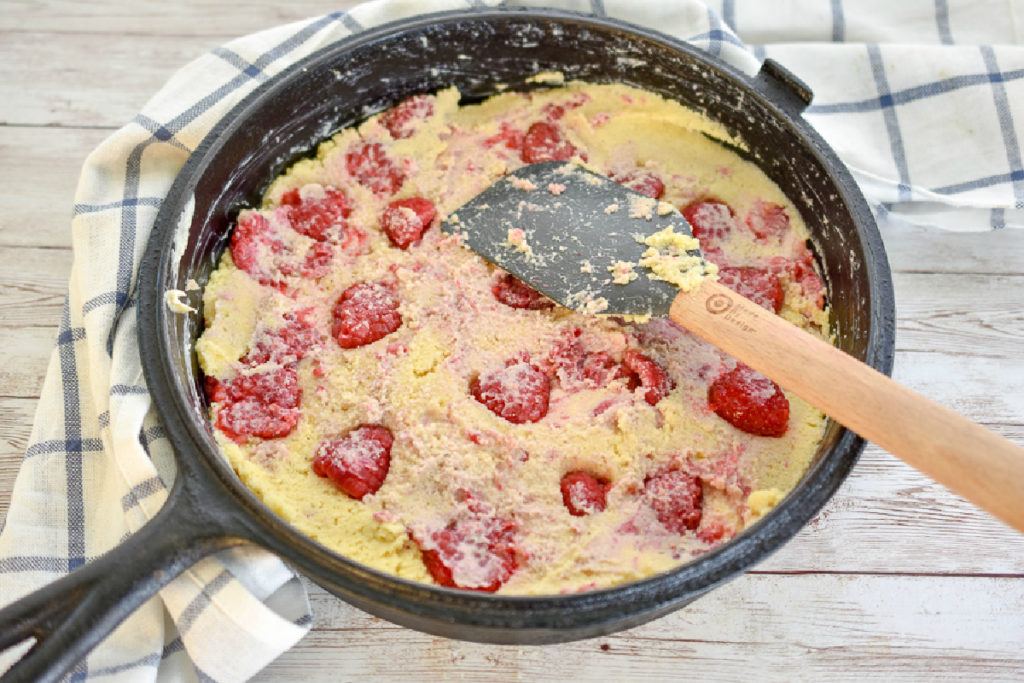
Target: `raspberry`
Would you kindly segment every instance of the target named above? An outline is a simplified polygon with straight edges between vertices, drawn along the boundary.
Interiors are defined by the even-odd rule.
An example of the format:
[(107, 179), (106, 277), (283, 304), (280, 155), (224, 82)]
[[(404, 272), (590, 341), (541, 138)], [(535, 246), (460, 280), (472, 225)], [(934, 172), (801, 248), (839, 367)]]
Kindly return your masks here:
[(366, 496), (377, 492), (384, 482), (389, 469), (393, 437), (389, 429), (381, 425), (361, 425), (343, 436), (325, 440), (317, 447), (312, 464), (312, 469), (318, 476), (331, 479), (348, 497), (361, 501)]
[(495, 145), (502, 144), (508, 149), (521, 151), (523, 146), (525, 134), (520, 130), (513, 127), (506, 122), (501, 122), (498, 134), (484, 140), (484, 144), (490, 147)]
[(628, 379), (630, 373), (623, 365), (615, 361), (608, 352), (598, 351), (587, 354), (584, 358), (581, 369), (583, 380), (595, 387), (602, 387), (606, 386), (615, 379)]
[(812, 301), (819, 310), (823, 309), (825, 300), (824, 286), (814, 267), (814, 260), (812, 252), (805, 247), (799, 257), (792, 259), (778, 258), (770, 260), (770, 266), (777, 272), (782, 272), (786, 274), (791, 282), (795, 282), (800, 286), (803, 296)]
[(720, 201), (711, 199), (691, 203), (682, 210), (682, 214), (691, 225), (693, 235), (700, 243), (700, 248), (707, 259), (722, 266), (723, 255), (721, 248), (722, 243), (726, 241), (736, 226), (735, 215), (731, 207)]
[(564, 139), (556, 127), (547, 122), (541, 121), (531, 125), (524, 138), (521, 154), (522, 160), (526, 163), (533, 163), (547, 161), (566, 161), (572, 158), (576, 153), (576, 148)]
[(625, 352), (623, 359), (623, 364), (627, 370), (635, 374), (640, 383), (646, 390), (644, 397), (647, 403), (654, 406), (674, 388), (675, 384), (663, 367), (645, 355), (634, 349), (630, 349)]
[(542, 107), (542, 112), (548, 121), (554, 121), (563, 117), (567, 111), (578, 108), (590, 100), (590, 96), (584, 93), (577, 93), (571, 98), (562, 102), (561, 104), (549, 103)]
[(781, 309), (783, 301), (783, 292), (781, 283), (777, 275), (768, 270), (754, 267), (740, 267), (722, 266), (719, 270), (719, 282), (723, 285), (767, 310), (777, 313)]
[(696, 531), (698, 539), (707, 544), (715, 544), (722, 540), (726, 534), (727, 530), (723, 523), (718, 521), (707, 523)]
[(703, 491), (699, 478), (678, 470), (670, 470), (649, 477), (644, 484), (645, 495), (661, 524), (670, 531), (680, 534), (697, 529), (702, 516)]
[(553, 346), (547, 361), (552, 371), (558, 378), (563, 387), (568, 388), (578, 385), (582, 385), (592, 388), (606, 387), (614, 379), (630, 377), (630, 372), (605, 351), (587, 352), (577, 338), (581, 332), (580, 328), (575, 328), (568, 339), (557, 341)]
[(805, 248), (801, 258), (790, 261), (791, 278), (800, 285), (801, 290), (806, 298), (810, 299), (819, 310), (825, 306), (825, 287), (814, 268), (814, 256), (809, 249)]
[(300, 274), (307, 279), (316, 280), (322, 278), (330, 272), (334, 254), (333, 248), (328, 243), (322, 242), (316, 242), (307, 251), (302, 264), (299, 269)]
[(437, 583), (443, 586), (494, 593), (509, 579), (519, 565), (515, 543), (516, 524), (512, 521), (501, 519), (482, 513), (477, 513), (472, 516), (453, 520), (444, 528), (424, 536), (412, 535), (420, 548), (424, 563), (428, 571)]
[(434, 113), (434, 96), (420, 94), (410, 97), (382, 114), (379, 121), (391, 134), (393, 138), (398, 139), (407, 138), (414, 134), (419, 124)]
[(313, 309), (306, 309), (296, 312), (289, 312), (284, 315), (286, 323), (275, 330), (264, 330), (258, 337), (258, 341), (241, 360), (242, 364), (251, 367), (271, 362), (283, 365), (301, 360), (310, 349), (320, 345), (322, 339), (320, 334), (308, 319)]
[(812, 270), (808, 270), (800, 277), (798, 281), (805, 297), (815, 303), (816, 307), (820, 310), (824, 308), (825, 295), (824, 292), (824, 285), (817, 273)]
[(300, 418), (299, 406), (301, 393), (297, 380), (297, 373), (293, 367), (287, 366), (270, 371), (239, 376), (222, 382), (208, 377), (206, 385), (209, 401), (222, 404), (217, 412), (216, 425), (223, 433), (236, 442), (244, 443), (250, 435), (266, 439), (284, 437), (292, 431)]
[(746, 365), (738, 364), (734, 369), (718, 376), (708, 388), (708, 404), (717, 415), (742, 431), (755, 435), (777, 437), (783, 435), (787, 431), (789, 414), (789, 402), (778, 385)]
[(606, 494), (610, 483), (604, 479), (599, 479), (586, 472), (580, 471), (574, 471), (563, 476), (560, 482), (560, 486), (564, 505), (572, 516), (583, 516), (606, 509)]
[(234, 264), (241, 270), (247, 273), (264, 286), (275, 286), (279, 280), (273, 273), (268, 272), (261, 261), (267, 261), (266, 252), (277, 253), (284, 249), (284, 245), (279, 239), (266, 217), (261, 214), (253, 212), (240, 217), (232, 233), (229, 247)]
[(343, 235), (341, 241), (341, 246), (344, 251), (354, 253), (360, 252), (367, 239), (367, 233), (358, 227), (352, 226), (348, 226)]
[(434, 204), (430, 201), (421, 197), (414, 197), (391, 202), (383, 212), (380, 220), (381, 228), (389, 238), (392, 244), (401, 249), (406, 249), (411, 245), (419, 240), (434, 219), (436, 212)]
[(492, 293), (498, 301), (513, 308), (536, 310), (550, 309), (554, 306), (554, 302), (511, 274), (507, 273), (500, 275), (492, 287)]
[(400, 188), (405, 178), (403, 172), (392, 163), (381, 144), (364, 142), (358, 145), (346, 154), (346, 165), (348, 173), (360, 183), (370, 189), (379, 196), (392, 194)]
[(527, 361), (513, 359), (503, 368), (473, 380), (470, 385), (470, 392), (475, 399), (484, 405), (496, 415), (515, 424), (538, 421), (547, 414), (550, 391), (550, 382), (549, 377)]
[(790, 220), (784, 208), (774, 203), (758, 199), (752, 207), (746, 218), (746, 224), (760, 240), (766, 240), (780, 237), (788, 232), (790, 227)]
[(361, 282), (353, 285), (346, 289), (339, 298), (332, 311), (333, 321), (331, 334), (342, 348), (353, 348), (372, 343), (397, 330), (402, 325), (402, 318), (398, 310), (399, 302), (391, 288), (384, 284)]
[(293, 229), (302, 234), (319, 241), (327, 239), (332, 228), (336, 226), (344, 227), (345, 220), (351, 212), (352, 208), (345, 194), (336, 188), (324, 187), (324, 196), (302, 198), (296, 188), (282, 194), (281, 205), (287, 207), (287, 216)]
[(548, 103), (542, 107), (542, 113), (548, 121), (555, 121), (562, 118), (566, 111), (564, 106), (552, 103)]
[(649, 171), (641, 169), (638, 169), (621, 176), (613, 176), (613, 180), (636, 192), (655, 199), (660, 199), (664, 193), (665, 187), (661, 179), (655, 174)]

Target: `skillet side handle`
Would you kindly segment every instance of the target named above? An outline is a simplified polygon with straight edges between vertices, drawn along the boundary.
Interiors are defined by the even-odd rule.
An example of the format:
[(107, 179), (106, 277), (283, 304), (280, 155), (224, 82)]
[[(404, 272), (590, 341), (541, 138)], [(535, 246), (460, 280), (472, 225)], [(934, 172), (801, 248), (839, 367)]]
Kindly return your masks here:
[(806, 84), (787, 69), (771, 58), (766, 58), (754, 80), (754, 86), (770, 100), (793, 116), (798, 116), (811, 104), (813, 97), (813, 92)]
[(115, 548), (64, 577), (0, 609), (0, 650), (6, 650), (31, 638), (37, 642), (0, 679), (4, 683), (38, 681), (57, 681), (138, 607), (179, 574), (200, 559), (219, 550), (245, 543), (244, 539), (226, 534), (212, 523), (210, 505), (204, 504), (180, 471), (164, 505), (153, 519)]

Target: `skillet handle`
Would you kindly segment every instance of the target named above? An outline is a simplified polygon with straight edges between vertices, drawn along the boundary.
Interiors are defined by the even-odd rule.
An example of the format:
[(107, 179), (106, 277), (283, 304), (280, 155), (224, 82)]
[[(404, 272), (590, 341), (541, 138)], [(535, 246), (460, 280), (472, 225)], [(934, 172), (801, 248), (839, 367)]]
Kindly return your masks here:
[(210, 503), (201, 499), (198, 489), (188, 483), (192, 478), (180, 469), (167, 500), (156, 516), (123, 543), (66, 576), (0, 609), (0, 652), (34, 637), (36, 643), (0, 680), (4, 683), (36, 681), (57, 681), (138, 607), (174, 578), (201, 558), (220, 550), (246, 543), (245, 539), (227, 534), (211, 521)]
[(760, 70), (754, 80), (754, 85), (768, 98), (794, 116), (799, 116), (813, 100), (813, 91), (800, 79), (780, 64), (771, 58), (766, 58), (763, 63)]

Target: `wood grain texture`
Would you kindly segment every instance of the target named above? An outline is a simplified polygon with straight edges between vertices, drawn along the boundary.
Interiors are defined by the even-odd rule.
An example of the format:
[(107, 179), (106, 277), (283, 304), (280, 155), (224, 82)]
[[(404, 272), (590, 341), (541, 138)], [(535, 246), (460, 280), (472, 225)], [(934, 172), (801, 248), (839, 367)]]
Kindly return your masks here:
[(4, 327), (16, 329), (26, 327), (44, 327), (55, 330), (59, 323), (67, 291), (72, 257), (71, 250), (64, 248), (6, 247), (0, 249), (0, 318)]
[(28, 399), (9, 397), (1, 397), (0, 402), (0, 448), (3, 453), (0, 457), (0, 521), (5, 518), (18, 469), (29, 440), (32, 422), (38, 401), (34, 399)]
[[(259, 680), (658, 680), (698, 678), (783, 680), (832, 678), (1024, 680), (1024, 538), (876, 446), (869, 445), (848, 479), (819, 515), (787, 544), (748, 573), (662, 620), (608, 638), (536, 648), (488, 646), (429, 637), (368, 616), (310, 584), (315, 626), (308, 637), (264, 672)], [(0, 16), (0, 236), (0, 520), (5, 516), (18, 465), (29, 438), (39, 391), (59, 321), (70, 265), (70, 219), (77, 174), (88, 152), (114, 130), (128, 122), (163, 82), (186, 62), (237, 35), (352, 6), (353, 1), (286, 3), (188, 0), (171, 4), (147, 0), (5, 0)], [(1024, 323), (1020, 293), (1024, 280), (1024, 233), (1007, 231), (954, 234), (904, 226), (885, 226), (883, 236), (894, 272), (898, 321), (895, 379), (1019, 443), (1024, 443)]]
[(10, 160), (0, 164), (0, 187), (5, 188), (4, 210), (0, 215), (0, 246), (66, 248), (70, 246), (70, 222), (80, 169), (87, 156), (112, 131), (103, 129), (10, 126), (0, 125), (0, 159)]
[[(155, 40), (151, 35), (56, 33), (30, 31), (0, 33), (0, 101), (4, 102), (0, 122), (11, 125), (116, 128), (131, 120), (145, 102), (174, 71), (230, 37), (221, 37), (180, 35), (166, 40)], [(48, 45), (48, 50), (39, 51), (40, 44)]]
[(321, 0), (298, 0), (285, 3), (226, 1), (211, 3), (205, 0), (187, 0), (176, 2), (172, 8), (152, 0), (135, 3), (112, 0), (84, 3), (73, 0), (50, 0), (43, 2), (32, 0), (5, 0), (5, 12), (0, 17), (0, 31), (44, 31), (58, 33), (88, 33), (108, 35), (140, 34), (170, 41), (179, 36), (209, 36), (219, 41), (314, 16), (346, 9), (358, 3), (351, 0), (328, 2)]
[(900, 577), (896, 576), (768, 576), (746, 575), (655, 622), (607, 637), (552, 646), (500, 646), (453, 641), (415, 633), (361, 613), (313, 586), (310, 591), (317, 622), (313, 632), (255, 679), (265, 681), (297, 681), (320, 674), (326, 668), (339, 672), (345, 680), (391, 680), (398, 671), (385, 663), (386, 653), (402, 652), (401, 675), (409, 680), (441, 680), (457, 670), (460, 680), (686, 680), (818, 680), (835, 675), (883, 680), (917, 680), (956, 673), (977, 680), (1017, 680), (1024, 672), (1024, 656), (1019, 646), (1024, 634), (1024, 623), (1012, 619), (1024, 606), (1024, 585), (991, 578)]
[(57, 335), (57, 327), (48, 319), (43, 326), (25, 326), (11, 329), (0, 327), (3, 331), (3, 344), (0, 344), (0, 399), (13, 398), (35, 399), (39, 397), (49, 358), (49, 350), (53, 348)]

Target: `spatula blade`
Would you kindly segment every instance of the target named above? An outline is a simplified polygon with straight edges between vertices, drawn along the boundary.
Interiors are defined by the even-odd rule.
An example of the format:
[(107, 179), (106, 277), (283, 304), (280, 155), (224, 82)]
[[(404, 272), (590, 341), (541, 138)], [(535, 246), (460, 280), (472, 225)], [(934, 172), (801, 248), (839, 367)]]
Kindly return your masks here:
[[(676, 234), (691, 236), (691, 228), (683, 216), (675, 209), (574, 164), (556, 161), (531, 164), (505, 176), (447, 217), (442, 229), (460, 236), (465, 245), (565, 307), (585, 313), (666, 316), (680, 287), (652, 277), (650, 270), (637, 264), (649, 247), (643, 240), (670, 226)], [(615, 282), (618, 271), (620, 281), (630, 279), (623, 284)], [(629, 263), (635, 276), (629, 276)]]

